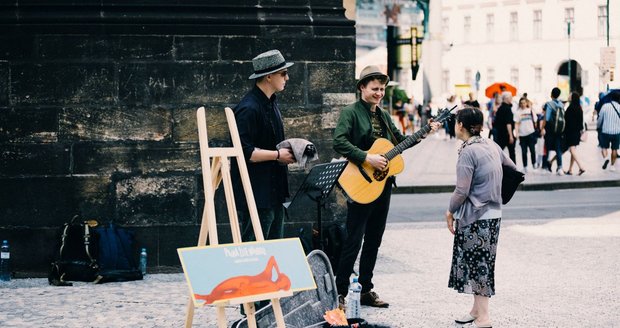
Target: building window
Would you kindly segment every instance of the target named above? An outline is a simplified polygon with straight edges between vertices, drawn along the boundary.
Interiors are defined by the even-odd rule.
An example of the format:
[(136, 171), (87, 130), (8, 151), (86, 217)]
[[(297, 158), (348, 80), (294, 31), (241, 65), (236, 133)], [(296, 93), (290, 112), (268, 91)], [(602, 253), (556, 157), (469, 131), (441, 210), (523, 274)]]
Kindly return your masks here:
[(519, 82), (519, 69), (515, 67), (512, 67), (510, 71), (510, 80), (512, 85), (518, 88)]
[(488, 68), (487, 71), (487, 84), (489, 84), (489, 85), (495, 82), (495, 72), (494, 68)]
[(444, 40), (449, 40), (449, 36), (450, 30), (449, 25), (450, 21), (448, 17), (444, 17), (442, 21), (442, 32)]
[(494, 41), (494, 37), (495, 23), (494, 14), (487, 14), (486, 19), (486, 31), (487, 41), (490, 42)]
[(464, 43), (468, 43), (470, 42), (471, 26), (471, 16), (465, 16), (464, 19)]
[(449, 85), (450, 85), (450, 81), (449, 70), (443, 70), (442, 73), (442, 86), (443, 92), (447, 92), (450, 90)]
[(575, 30), (574, 27), (574, 21), (575, 23), (574, 16), (574, 8), (565, 8), (564, 30), (565, 34), (564, 34), (568, 39), (569, 33), (568, 28), (570, 22), (570, 35), (574, 35)]
[(542, 39), (542, 11), (540, 10), (535, 10), (533, 13), (533, 39), (538, 40)]
[(535, 67), (534, 70), (534, 92), (541, 92), (542, 90), (542, 68), (540, 67)]
[(518, 40), (518, 13), (516, 12), (511, 12), (510, 15), (510, 41), (514, 41)]
[(471, 75), (472, 77), (472, 72), (470, 68), (466, 68), (464, 72), (464, 83), (467, 84), (471, 84), (472, 80)]
[(608, 15), (606, 6), (599, 6), (598, 9), (598, 36), (601, 37), (605, 37), (607, 34), (607, 17)]

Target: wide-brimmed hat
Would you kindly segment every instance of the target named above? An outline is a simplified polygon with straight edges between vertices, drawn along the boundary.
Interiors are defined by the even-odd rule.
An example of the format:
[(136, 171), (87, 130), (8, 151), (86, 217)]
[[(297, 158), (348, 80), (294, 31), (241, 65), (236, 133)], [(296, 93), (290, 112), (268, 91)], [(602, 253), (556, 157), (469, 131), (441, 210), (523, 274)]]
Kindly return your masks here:
[(374, 65), (371, 65), (367, 66), (361, 71), (359, 79), (356, 85), (356, 89), (359, 89), (361, 83), (368, 78), (373, 77), (382, 77), (386, 79), (386, 85), (389, 81), (389, 76), (383, 73), (378, 66)]
[(286, 62), (280, 51), (276, 50), (270, 50), (260, 54), (251, 60), (252, 61), (254, 72), (248, 79), (255, 79), (275, 72), (289, 67), (294, 63)]

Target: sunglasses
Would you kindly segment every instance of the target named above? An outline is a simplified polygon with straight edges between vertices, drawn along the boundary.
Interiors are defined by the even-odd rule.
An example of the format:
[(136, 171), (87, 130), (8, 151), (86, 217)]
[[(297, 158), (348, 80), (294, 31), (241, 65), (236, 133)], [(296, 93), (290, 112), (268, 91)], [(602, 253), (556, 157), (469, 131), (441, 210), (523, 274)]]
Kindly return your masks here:
[(286, 71), (283, 71), (279, 73), (278, 74), (283, 77), (286, 77), (288, 75), (288, 71), (284, 70)]

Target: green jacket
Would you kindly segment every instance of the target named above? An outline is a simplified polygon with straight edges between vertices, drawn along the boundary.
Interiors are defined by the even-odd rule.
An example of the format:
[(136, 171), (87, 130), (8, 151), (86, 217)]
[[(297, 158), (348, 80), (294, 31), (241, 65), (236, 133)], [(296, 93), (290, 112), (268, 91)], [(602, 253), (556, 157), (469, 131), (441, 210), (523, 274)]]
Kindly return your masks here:
[[(365, 161), (366, 155), (366, 151), (371, 148), (372, 144), (376, 140), (373, 134), (370, 106), (359, 99), (358, 101), (342, 109), (337, 125), (334, 132), (334, 141), (333, 146), (334, 150), (354, 163), (359, 165)], [(386, 129), (385, 124), (382, 124), (383, 128), (383, 135), (395, 145), (406, 138), (394, 124), (390, 115), (387, 111), (377, 108), (380, 110), (384, 122), (398, 140), (393, 140), (392, 136)]]

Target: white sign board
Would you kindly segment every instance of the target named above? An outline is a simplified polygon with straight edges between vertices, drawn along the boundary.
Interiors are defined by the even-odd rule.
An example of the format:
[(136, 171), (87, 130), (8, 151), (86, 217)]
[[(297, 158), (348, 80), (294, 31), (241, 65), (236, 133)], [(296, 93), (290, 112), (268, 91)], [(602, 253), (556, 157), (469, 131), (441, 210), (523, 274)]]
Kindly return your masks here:
[(615, 68), (616, 64), (616, 54), (615, 47), (602, 47), (600, 50), (600, 66), (602, 69), (606, 69)]

